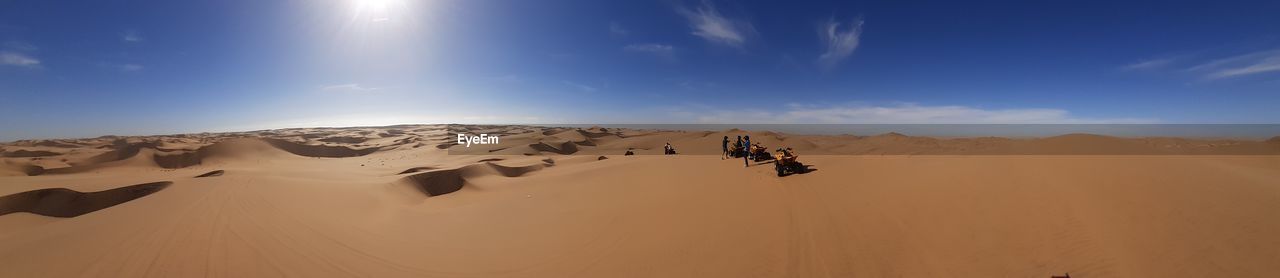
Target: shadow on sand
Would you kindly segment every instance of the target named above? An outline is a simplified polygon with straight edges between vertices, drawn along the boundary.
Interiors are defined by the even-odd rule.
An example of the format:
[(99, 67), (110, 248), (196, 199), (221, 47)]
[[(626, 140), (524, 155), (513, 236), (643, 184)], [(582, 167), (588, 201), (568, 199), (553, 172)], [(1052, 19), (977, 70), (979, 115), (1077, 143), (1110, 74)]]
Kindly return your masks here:
[(172, 182), (165, 181), (134, 185), (94, 192), (81, 192), (65, 188), (51, 188), (28, 191), (0, 197), (0, 215), (18, 212), (25, 212), (47, 216), (67, 218), (78, 216), (117, 205), (143, 197), (159, 191), (172, 184)]

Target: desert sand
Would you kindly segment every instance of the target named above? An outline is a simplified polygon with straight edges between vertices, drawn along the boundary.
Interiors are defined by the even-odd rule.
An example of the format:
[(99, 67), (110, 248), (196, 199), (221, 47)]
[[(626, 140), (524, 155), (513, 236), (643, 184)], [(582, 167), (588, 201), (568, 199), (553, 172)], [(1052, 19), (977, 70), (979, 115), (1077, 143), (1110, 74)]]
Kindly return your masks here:
[[(1068, 273), (1073, 277), (1275, 277), (1280, 271), (1280, 140), (1203, 140), (1172, 138), (1122, 138), (1083, 134), (1028, 139), (986, 138), (940, 139), (899, 134), (822, 136), (782, 134), (764, 131), (678, 131), (557, 128), (518, 126), (417, 125), (381, 127), (294, 129), (247, 132), (20, 141), (0, 144), (0, 277), (936, 277), (1046, 277)], [(719, 140), (743, 134), (770, 147), (793, 147), (811, 172), (778, 177), (769, 161), (744, 167), (742, 159), (720, 159)], [(457, 132), (500, 134), (501, 145), (457, 146)], [(659, 155), (667, 141), (676, 146), (681, 155)]]

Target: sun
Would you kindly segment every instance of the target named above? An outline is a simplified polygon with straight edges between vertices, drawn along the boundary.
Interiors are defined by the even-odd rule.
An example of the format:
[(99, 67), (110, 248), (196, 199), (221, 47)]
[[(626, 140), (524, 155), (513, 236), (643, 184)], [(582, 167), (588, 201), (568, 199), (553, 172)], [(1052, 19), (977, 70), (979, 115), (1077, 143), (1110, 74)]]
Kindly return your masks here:
[(406, 0), (350, 0), (353, 14), (353, 19), (358, 20), (365, 20), (373, 22), (379, 22), (392, 20), (403, 12), (407, 5)]

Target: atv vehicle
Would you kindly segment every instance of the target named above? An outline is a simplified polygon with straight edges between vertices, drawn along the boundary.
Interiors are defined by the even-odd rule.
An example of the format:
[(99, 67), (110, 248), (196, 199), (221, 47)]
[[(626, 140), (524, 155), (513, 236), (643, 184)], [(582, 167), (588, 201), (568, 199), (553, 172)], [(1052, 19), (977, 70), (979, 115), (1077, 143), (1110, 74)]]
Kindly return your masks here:
[(781, 148), (777, 150), (777, 157), (775, 161), (775, 168), (778, 176), (783, 176), (796, 173), (804, 173), (808, 171), (807, 166), (797, 161), (798, 156), (791, 152), (790, 148), (784, 149)]
[(751, 155), (755, 162), (772, 160), (776, 158), (768, 151), (766, 147), (761, 146), (758, 144), (754, 144), (751, 149)]
[(740, 145), (734, 144), (736, 145), (730, 146), (729, 151), (730, 157), (735, 158), (740, 158), (746, 156), (747, 154)]

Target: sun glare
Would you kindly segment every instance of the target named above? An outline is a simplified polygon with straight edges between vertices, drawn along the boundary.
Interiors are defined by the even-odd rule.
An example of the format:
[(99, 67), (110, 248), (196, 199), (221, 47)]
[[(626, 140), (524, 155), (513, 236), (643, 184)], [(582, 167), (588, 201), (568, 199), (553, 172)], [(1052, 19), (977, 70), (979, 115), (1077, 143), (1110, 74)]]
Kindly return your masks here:
[(379, 22), (392, 20), (394, 16), (397, 16), (399, 12), (406, 8), (405, 0), (352, 0), (353, 20), (365, 20), (373, 22)]

